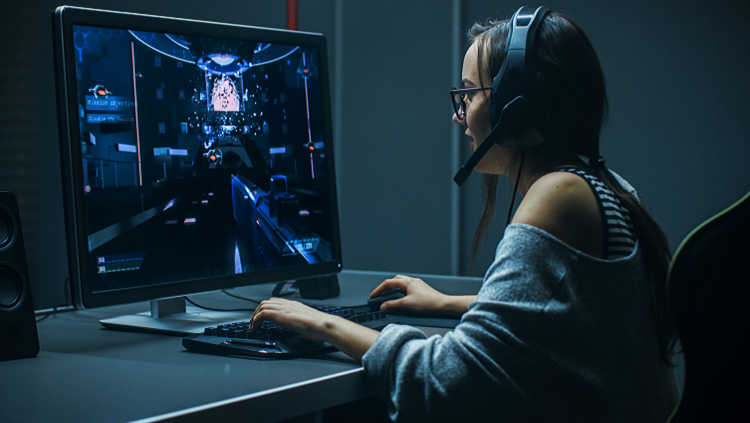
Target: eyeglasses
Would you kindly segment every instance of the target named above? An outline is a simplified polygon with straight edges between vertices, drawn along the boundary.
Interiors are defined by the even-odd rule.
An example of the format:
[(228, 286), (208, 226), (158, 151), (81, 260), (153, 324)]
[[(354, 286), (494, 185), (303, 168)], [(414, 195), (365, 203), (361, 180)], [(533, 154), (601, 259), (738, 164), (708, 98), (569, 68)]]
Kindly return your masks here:
[(461, 120), (465, 120), (466, 106), (464, 99), (465, 95), (469, 93), (492, 89), (492, 87), (484, 87), (464, 89), (457, 89), (454, 87), (450, 92), (452, 102), (455, 114)]

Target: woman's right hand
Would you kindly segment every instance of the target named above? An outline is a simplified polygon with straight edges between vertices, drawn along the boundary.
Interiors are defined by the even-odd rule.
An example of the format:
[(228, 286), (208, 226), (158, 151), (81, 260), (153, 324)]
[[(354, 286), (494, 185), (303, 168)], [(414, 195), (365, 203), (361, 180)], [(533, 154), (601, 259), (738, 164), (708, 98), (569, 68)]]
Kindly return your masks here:
[(379, 296), (391, 290), (399, 288), (405, 291), (407, 295), (401, 299), (385, 302), (381, 307), (382, 311), (406, 310), (423, 315), (444, 315), (459, 316), (467, 311), (468, 304), (476, 298), (475, 296), (462, 297), (450, 296), (441, 293), (420, 279), (401, 275), (397, 275), (391, 279), (387, 279), (374, 289), (370, 296), (372, 298)]

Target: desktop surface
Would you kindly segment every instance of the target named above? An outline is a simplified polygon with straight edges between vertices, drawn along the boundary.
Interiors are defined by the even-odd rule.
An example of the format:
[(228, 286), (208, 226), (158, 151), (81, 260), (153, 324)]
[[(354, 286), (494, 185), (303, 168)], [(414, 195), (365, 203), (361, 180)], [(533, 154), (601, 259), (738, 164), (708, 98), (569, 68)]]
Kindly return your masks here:
[[(339, 352), (312, 358), (299, 358), (291, 360), (265, 360), (197, 354), (186, 351), (181, 344), (182, 337), (114, 331), (103, 328), (98, 320), (120, 314), (141, 312), (148, 309), (148, 302), (97, 309), (58, 313), (38, 322), (41, 351), (38, 357), (0, 363), (0, 372), (9, 383), (0, 385), (0, 422), (55, 421), (205, 421), (249, 415), (258, 420), (278, 421), (373, 396), (366, 384), (361, 364)], [(392, 273), (345, 271), (339, 276), (343, 295), (329, 300), (303, 301), (311, 305), (322, 304), (347, 306), (365, 304), (370, 291)], [(482, 279), (425, 275), (424, 279), (443, 292), (451, 294), (472, 294), (478, 291)], [(202, 305), (220, 308), (253, 308), (252, 303), (240, 301), (218, 292), (190, 297)], [(271, 284), (235, 289), (232, 293), (260, 300), (270, 297)], [(448, 329), (424, 328), (425, 334), (444, 333)]]

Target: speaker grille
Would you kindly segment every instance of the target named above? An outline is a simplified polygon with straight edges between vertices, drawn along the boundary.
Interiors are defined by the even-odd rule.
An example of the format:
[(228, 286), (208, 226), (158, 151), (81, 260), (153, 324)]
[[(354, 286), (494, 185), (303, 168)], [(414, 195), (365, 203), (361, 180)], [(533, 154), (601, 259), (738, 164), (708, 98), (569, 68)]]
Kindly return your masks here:
[(23, 293), (24, 281), (18, 271), (16, 271), (10, 263), (0, 263), (0, 309), (11, 309), (20, 303)]
[(14, 234), (15, 233), (14, 226), (14, 222), (12, 218), (4, 208), (0, 206), (0, 250), (6, 248), (12, 243)]

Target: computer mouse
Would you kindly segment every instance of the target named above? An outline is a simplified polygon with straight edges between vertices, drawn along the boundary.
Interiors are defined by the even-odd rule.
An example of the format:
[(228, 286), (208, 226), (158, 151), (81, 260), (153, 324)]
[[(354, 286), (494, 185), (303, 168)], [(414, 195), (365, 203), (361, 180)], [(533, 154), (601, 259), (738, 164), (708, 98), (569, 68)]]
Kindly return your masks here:
[(379, 311), (381, 306), (385, 302), (400, 299), (407, 295), (406, 291), (397, 288), (386, 292), (376, 297), (368, 299), (368, 305), (372, 311)]

